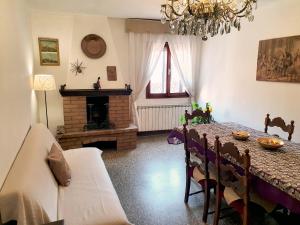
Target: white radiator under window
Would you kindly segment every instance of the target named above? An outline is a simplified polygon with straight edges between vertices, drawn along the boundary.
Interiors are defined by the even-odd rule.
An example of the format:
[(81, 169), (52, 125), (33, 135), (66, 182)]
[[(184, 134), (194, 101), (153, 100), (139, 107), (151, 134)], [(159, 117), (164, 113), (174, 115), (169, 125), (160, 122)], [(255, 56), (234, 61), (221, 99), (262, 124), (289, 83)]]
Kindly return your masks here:
[(180, 125), (180, 119), (181, 115), (184, 115), (185, 111), (186, 110), (191, 111), (191, 105), (187, 104), (189, 105), (166, 105), (144, 106), (139, 106), (137, 107), (139, 119), (140, 123), (139, 132), (150, 131), (157, 131), (170, 130)]

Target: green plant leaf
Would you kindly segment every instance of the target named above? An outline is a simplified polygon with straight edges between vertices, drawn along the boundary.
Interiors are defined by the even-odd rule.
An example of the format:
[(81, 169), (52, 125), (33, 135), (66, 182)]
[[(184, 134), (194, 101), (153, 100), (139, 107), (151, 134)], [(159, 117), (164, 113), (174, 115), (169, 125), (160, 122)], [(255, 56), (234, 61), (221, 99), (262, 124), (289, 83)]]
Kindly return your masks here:
[(186, 123), (186, 120), (184, 115), (181, 115), (179, 121), (181, 125), (182, 125)]
[(199, 104), (195, 102), (192, 102), (192, 109), (195, 110), (199, 108)]

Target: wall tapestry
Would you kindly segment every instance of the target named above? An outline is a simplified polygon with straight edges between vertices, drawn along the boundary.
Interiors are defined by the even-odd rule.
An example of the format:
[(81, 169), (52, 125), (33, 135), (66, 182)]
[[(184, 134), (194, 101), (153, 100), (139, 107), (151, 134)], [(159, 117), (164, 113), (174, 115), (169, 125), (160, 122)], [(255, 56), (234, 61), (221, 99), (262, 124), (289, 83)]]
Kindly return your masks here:
[(289, 82), (300, 82), (300, 36), (291, 36), (293, 37), (277, 38), (278, 39), (263, 40), (259, 42), (259, 47), (257, 65), (257, 73), (256, 80), (261, 81)]
[(58, 39), (48, 38), (38, 38), (39, 44), (40, 61), (40, 65), (45, 66), (59, 66), (60, 64), (59, 48), (59, 44)]

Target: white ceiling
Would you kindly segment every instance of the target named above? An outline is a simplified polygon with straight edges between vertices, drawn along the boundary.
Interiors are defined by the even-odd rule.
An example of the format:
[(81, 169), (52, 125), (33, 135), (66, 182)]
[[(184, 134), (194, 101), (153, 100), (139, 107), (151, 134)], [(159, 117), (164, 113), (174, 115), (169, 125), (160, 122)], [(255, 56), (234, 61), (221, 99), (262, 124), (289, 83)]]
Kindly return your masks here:
[(84, 13), (87, 14), (98, 14), (111, 17), (124, 18), (137, 18), (160, 19), (160, 5), (166, 1), (164, 0), (28, 0), (31, 6), (31, 8), (39, 10), (44, 10), (56, 12)]
[[(166, 0), (28, 0), (32, 9), (43, 10), (54, 12), (84, 13), (85, 14), (96, 14), (110, 17), (123, 18), (137, 18), (156, 19), (160, 19), (160, 5), (166, 2)], [(274, 4), (282, 0), (258, 0), (259, 8), (266, 6), (270, 4)]]

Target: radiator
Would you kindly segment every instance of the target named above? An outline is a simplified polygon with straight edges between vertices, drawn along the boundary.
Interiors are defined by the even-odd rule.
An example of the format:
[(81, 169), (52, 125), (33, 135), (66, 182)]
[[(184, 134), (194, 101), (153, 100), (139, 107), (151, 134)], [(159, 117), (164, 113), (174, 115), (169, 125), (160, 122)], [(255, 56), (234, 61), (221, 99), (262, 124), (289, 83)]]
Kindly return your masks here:
[(185, 114), (185, 110), (191, 111), (191, 106), (190, 104), (188, 105), (167, 105), (145, 106), (137, 106), (139, 121), (140, 121), (139, 128), (139, 132), (150, 131), (157, 131), (170, 130), (180, 125), (180, 117)]

